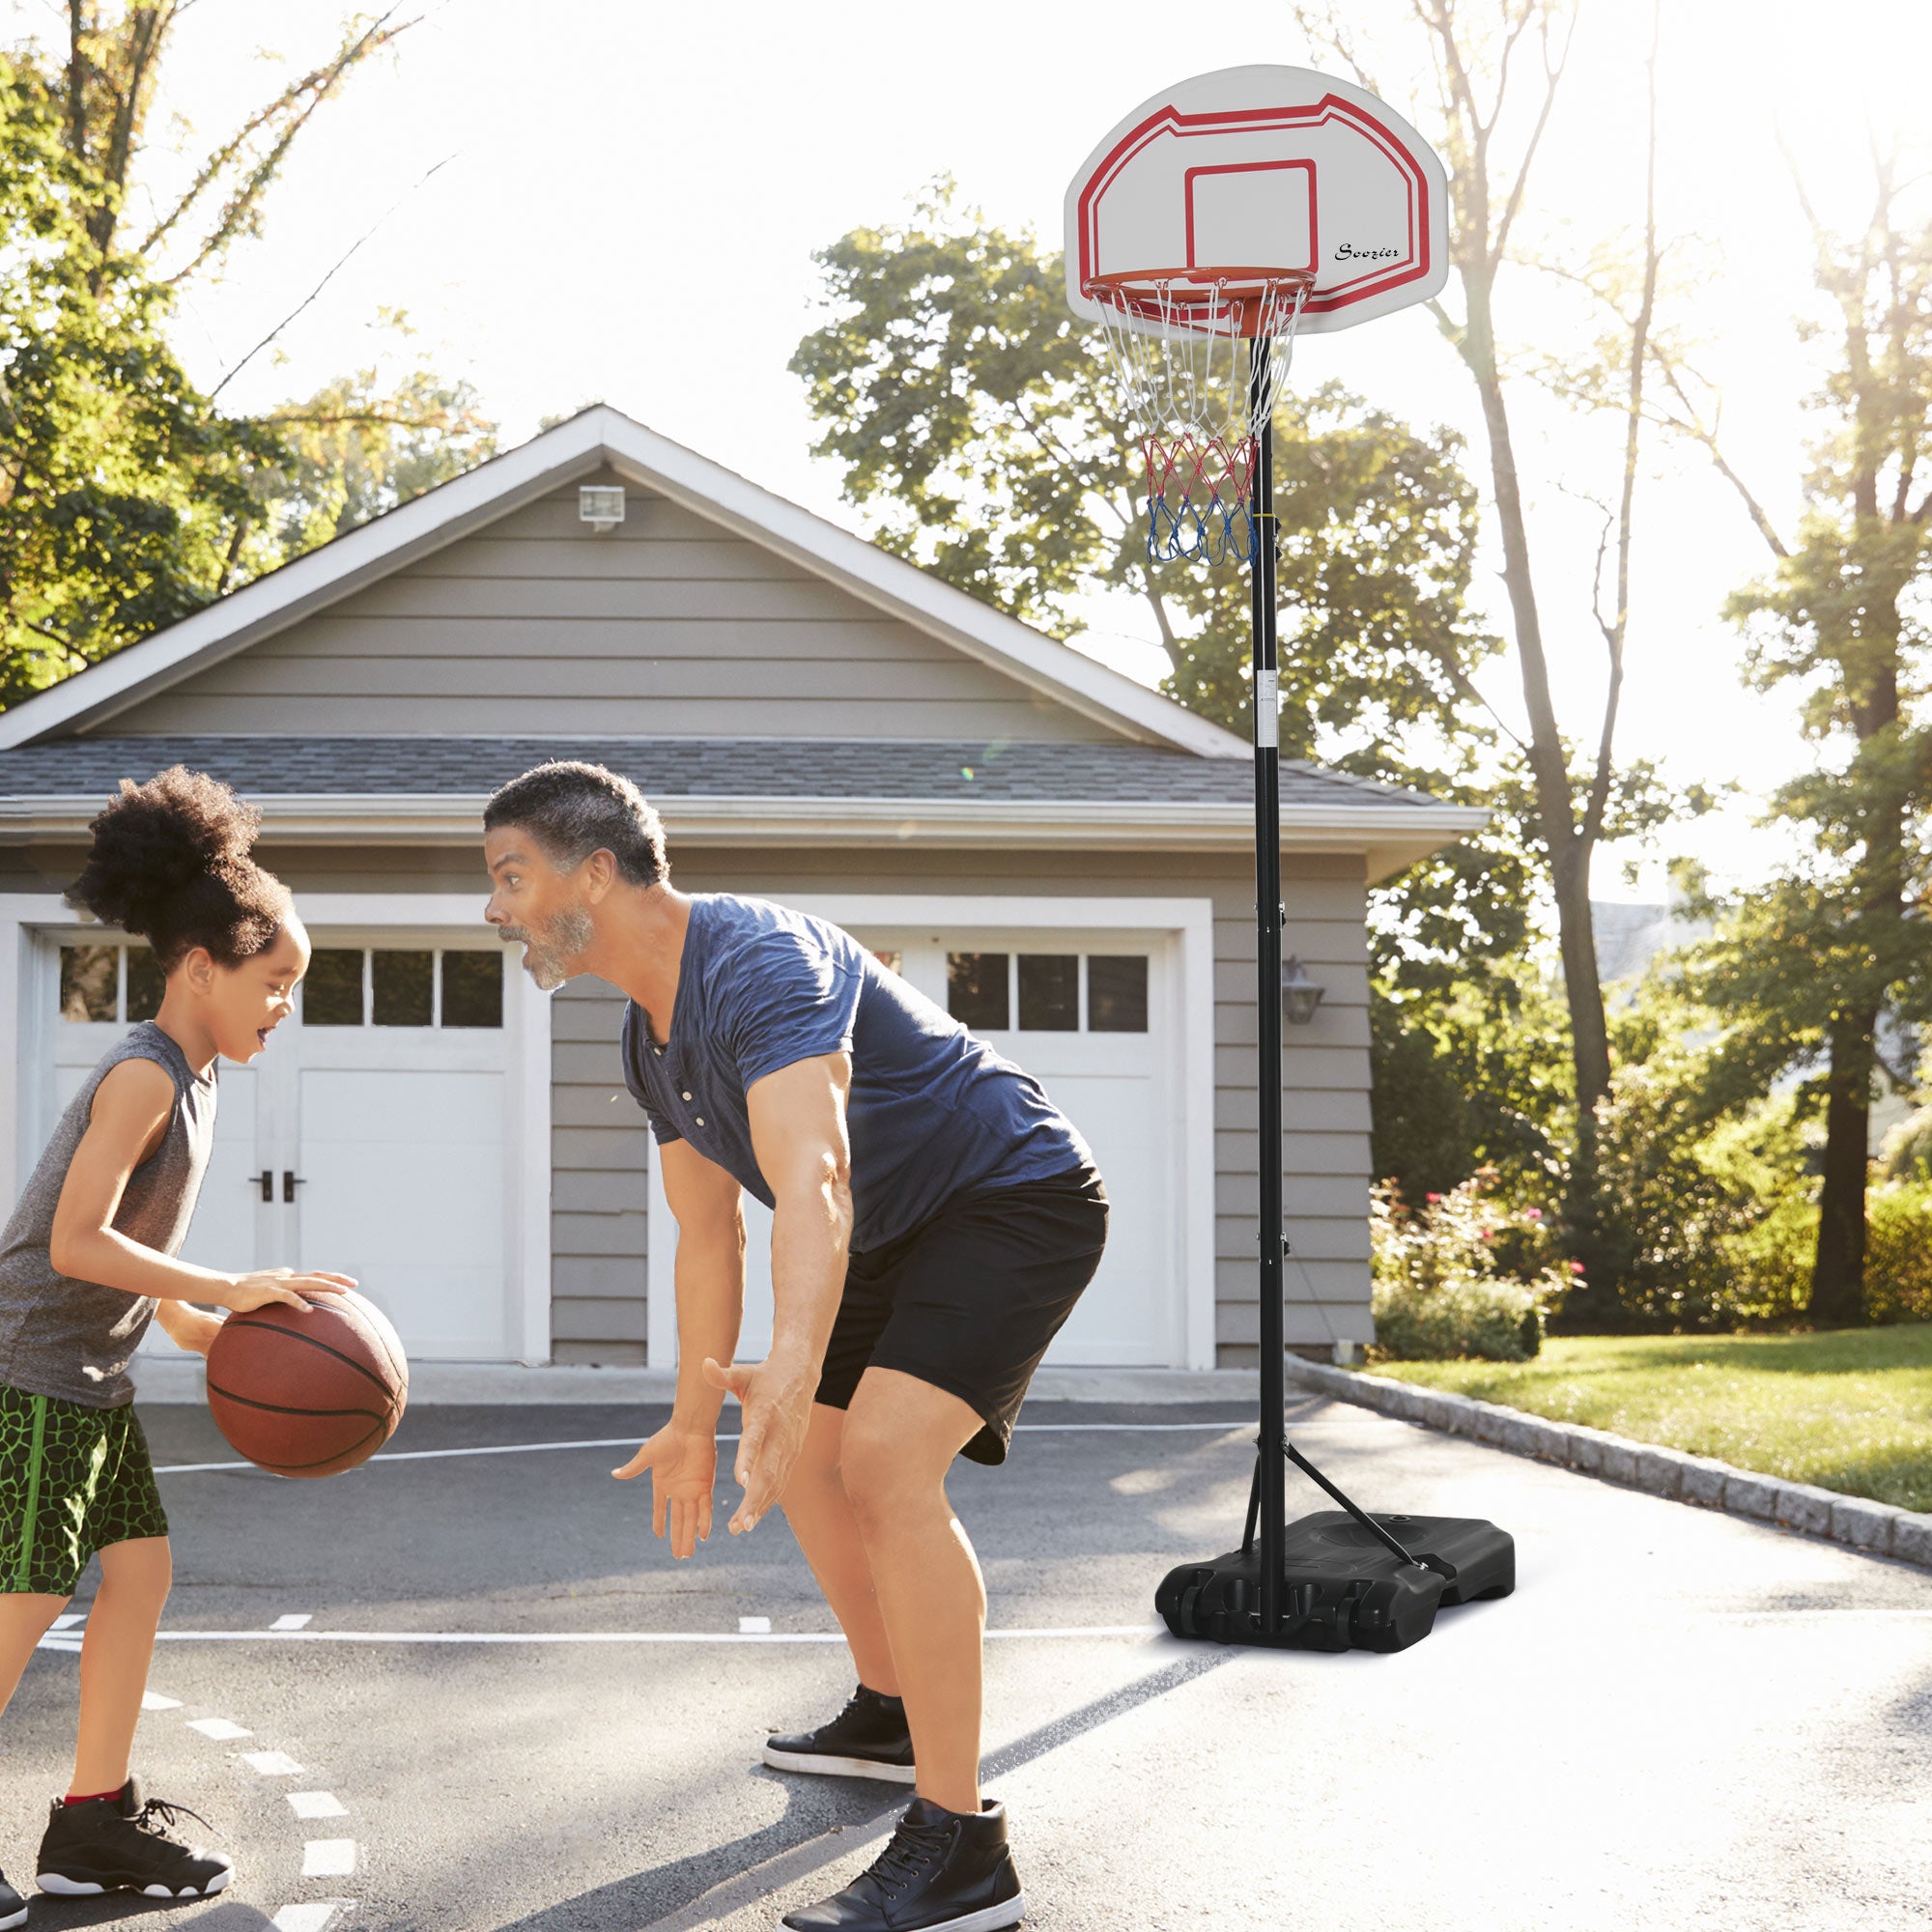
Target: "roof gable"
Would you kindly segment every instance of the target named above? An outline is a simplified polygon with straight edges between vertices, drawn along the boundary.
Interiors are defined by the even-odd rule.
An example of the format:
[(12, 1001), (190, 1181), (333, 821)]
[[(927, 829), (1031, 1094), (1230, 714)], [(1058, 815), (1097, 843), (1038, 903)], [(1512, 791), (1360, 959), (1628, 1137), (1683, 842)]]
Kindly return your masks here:
[[(0, 750), (109, 725), (118, 731), (261, 730), (249, 690), (277, 707), (302, 693), (302, 678), (333, 680), (298, 723), (278, 709), (281, 730), (504, 730), (504, 717), (476, 696), (466, 711), (451, 685), (452, 665), (413, 695), (380, 624), (423, 598), (442, 613), (497, 629), (485, 666), (446, 639), (469, 685), (500, 679), (501, 662), (534, 655), (513, 636), (521, 596), (531, 625), (556, 621), (555, 599), (529, 598), (515, 562), (518, 527), (562, 516), (600, 569), (627, 550), (583, 534), (574, 519), (574, 486), (608, 469), (641, 494), (641, 519), (711, 552), (707, 611), (746, 636), (761, 622), (818, 621), (838, 629), (832, 660), (844, 668), (828, 685), (813, 664), (766, 671), (764, 696), (780, 708), (761, 724), (746, 710), (760, 681), (733, 665), (734, 683), (691, 694), (685, 717), (668, 724), (649, 695), (677, 685), (671, 668), (639, 683), (651, 719), (579, 721), (608, 694), (584, 671), (559, 712), (523, 715), (525, 729), (672, 729), (760, 735), (1114, 739), (1245, 760), (1249, 749), (1232, 733), (609, 409), (599, 406), (257, 582), (189, 618), (0, 715)], [(661, 655), (632, 639), (605, 639), (608, 668), (636, 676)], [(677, 597), (662, 580), (643, 598), (666, 624), (678, 624)], [(466, 574), (466, 555), (492, 545), (505, 568)], [(871, 715), (836, 717), (849, 699)]]

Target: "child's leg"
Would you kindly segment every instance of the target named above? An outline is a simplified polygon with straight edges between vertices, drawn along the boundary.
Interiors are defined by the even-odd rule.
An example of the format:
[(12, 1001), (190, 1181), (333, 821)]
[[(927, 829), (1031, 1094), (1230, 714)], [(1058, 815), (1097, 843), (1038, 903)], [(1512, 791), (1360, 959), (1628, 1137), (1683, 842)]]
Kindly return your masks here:
[(89, 1796), (118, 1790), (128, 1778), (130, 1754), (159, 1620), (172, 1583), (171, 1549), (166, 1536), (117, 1542), (99, 1550), (102, 1578), (88, 1618), (82, 1648), (79, 1731), (71, 1795)]
[(70, 1601), (69, 1597), (43, 1594), (0, 1593), (0, 1714), (4, 1712), (36, 1646)]

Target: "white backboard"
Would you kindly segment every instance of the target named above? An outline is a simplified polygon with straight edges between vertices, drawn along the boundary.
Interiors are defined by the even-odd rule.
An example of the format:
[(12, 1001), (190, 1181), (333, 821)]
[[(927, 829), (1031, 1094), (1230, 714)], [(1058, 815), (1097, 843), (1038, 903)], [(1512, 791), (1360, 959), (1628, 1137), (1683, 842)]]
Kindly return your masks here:
[(1075, 175), (1065, 197), (1065, 261), (1069, 303), (1077, 313), (1098, 320), (1100, 309), (1083, 291), (1094, 274), (1240, 268), (1312, 270), (1316, 278), (1299, 322), (1302, 334), (1340, 329), (1425, 299), (1442, 289), (1448, 271), (1445, 171), (1437, 156), (1406, 121), (1358, 86), (1305, 69), (1259, 64), (1222, 70), (1186, 79), (1141, 103), (1101, 140)]

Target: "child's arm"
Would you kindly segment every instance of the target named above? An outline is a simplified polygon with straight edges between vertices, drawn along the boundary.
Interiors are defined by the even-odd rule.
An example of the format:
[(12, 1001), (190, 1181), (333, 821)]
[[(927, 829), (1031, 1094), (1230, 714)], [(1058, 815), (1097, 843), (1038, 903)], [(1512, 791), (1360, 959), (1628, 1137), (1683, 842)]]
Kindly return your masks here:
[(165, 1068), (151, 1060), (131, 1059), (114, 1065), (96, 1090), (88, 1127), (70, 1165), (55, 1214), (49, 1247), (51, 1264), (62, 1274), (169, 1303), (207, 1302), (239, 1312), (279, 1301), (306, 1310), (303, 1293), (337, 1293), (355, 1284), (348, 1276), (298, 1273), (286, 1268), (227, 1274), (171, 1259), (115, 1230), (112, 1223), (133, 1169), (161, 1146), (172, 1112), (176, 1086)]

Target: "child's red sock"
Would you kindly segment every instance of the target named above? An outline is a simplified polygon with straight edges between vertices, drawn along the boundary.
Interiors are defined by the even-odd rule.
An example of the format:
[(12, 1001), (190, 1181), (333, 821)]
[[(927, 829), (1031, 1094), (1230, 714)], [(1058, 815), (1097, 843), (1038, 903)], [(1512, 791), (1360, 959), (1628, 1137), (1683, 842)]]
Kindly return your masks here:
[(71, 1806), (102, 1800), (117, 1800), (123, 1796), (127, 1788), (125, 1784), (107, 1792), (82, 1795), (69, 1795), (63, 1799), (64, 1805)]

